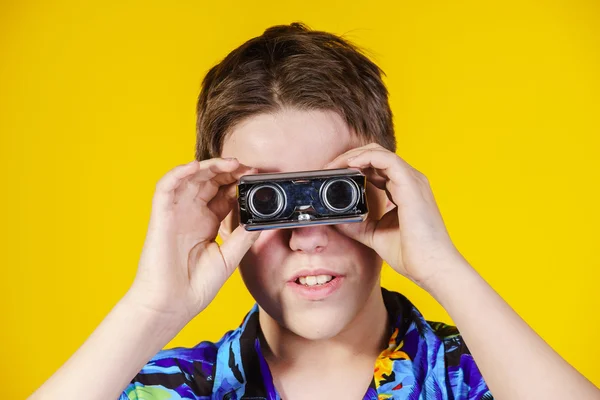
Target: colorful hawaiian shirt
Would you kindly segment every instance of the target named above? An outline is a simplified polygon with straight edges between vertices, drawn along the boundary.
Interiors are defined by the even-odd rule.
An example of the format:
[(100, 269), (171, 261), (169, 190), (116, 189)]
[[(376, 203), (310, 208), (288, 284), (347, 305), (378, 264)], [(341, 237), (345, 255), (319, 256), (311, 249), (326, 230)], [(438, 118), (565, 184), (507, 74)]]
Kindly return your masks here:
[[(402, 295), (382, 288), (384, 302), (391, 320), (389, 347), (382, 351), (375, 363), (373, 379), (362, 400), (401, 399), (478, 399), (489, 400), (493, 398), (462, 338), (455, 327), (443, 323), (426, 321), (412, 303)], [(216, 399), (233, 400), (281, 400), (280, 396), (275, 388), (269, 368), (261, 352), (259, 336), (258, 307), (256, 303), (238, 329), (227, 332), (217, 343), (204, 341), (192, 348), (175, 348), (161, 351), (147, 363), (126, 388), (118, 400)]]

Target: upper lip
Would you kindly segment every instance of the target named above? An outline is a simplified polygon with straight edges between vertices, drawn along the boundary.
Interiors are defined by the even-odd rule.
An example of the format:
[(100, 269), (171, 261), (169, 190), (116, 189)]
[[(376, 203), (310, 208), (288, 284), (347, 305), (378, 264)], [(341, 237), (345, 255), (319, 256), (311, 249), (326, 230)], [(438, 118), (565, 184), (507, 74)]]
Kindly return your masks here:
[(342, 274), (334, 271), (322, 268), (318, 268), (320, 269), (305, 269), (301, 270), (294, 274), (290, 280), (288, 281), (293, 282), (294, 282), (300, 277), (310, 276), (327, 275), (338, 277), (343, 275)]

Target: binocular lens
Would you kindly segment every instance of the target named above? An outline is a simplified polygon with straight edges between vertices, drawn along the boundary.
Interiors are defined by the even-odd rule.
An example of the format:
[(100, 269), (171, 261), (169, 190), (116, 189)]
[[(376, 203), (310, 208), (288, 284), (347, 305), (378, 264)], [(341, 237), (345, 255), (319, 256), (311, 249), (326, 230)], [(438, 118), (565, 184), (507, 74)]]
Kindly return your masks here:
[(261, 185), (254, 188), (249, 195), (249, 206), (253, 213), (263, 218), (270, 218), (275, 216), (280, 213), (284, 205), (284, 196), (281, 189), (273, 185)]
[(328, 182), (324, 185), (323, 192), (323, 199), (326, 206), (330, 209), (336, 212), (344, 212), (355, 206), (358, 200), (358, 192), (356, 186), (350, 181), (346, 179), (336, 179)]

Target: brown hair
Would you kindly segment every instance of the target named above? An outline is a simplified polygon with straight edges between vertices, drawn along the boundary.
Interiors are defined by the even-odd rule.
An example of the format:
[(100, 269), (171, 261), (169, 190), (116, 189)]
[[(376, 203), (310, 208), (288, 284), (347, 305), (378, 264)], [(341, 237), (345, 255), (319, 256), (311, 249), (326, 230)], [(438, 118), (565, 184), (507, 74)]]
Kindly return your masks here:
[(381, 78), (383, 71), (371, 61), (354, 45), (338, 36), (325, 32), (311, 30), (302, 23), (269, 27), (262, 35), (249, 40), (231, 52), (218, 64), (209, 70), (203, 81), (197, 105), (197, 126), (196, 160), (202, 160), (219, 156), (227, 133), (244, 118), (261, 113), (270, 113), (287, 106), (303, 109), (326, 109), (338, 112), (365, 143), (376, 142), (394, 152), (396, 145), (391, 112), (388, 100), (388, 92)]

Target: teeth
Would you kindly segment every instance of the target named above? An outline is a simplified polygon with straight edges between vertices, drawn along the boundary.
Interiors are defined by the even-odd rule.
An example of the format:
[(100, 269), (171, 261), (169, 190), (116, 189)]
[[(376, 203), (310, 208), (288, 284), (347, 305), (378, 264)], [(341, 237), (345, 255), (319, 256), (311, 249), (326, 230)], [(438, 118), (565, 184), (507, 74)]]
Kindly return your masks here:
[(324, 284), (332, 280), (334, 276), (328, 275), (320, 275), (316, 276), (307, 276), (299, 277), (298, 280), (300, 284), (307, 286), (314, 286), (318, 284)]

